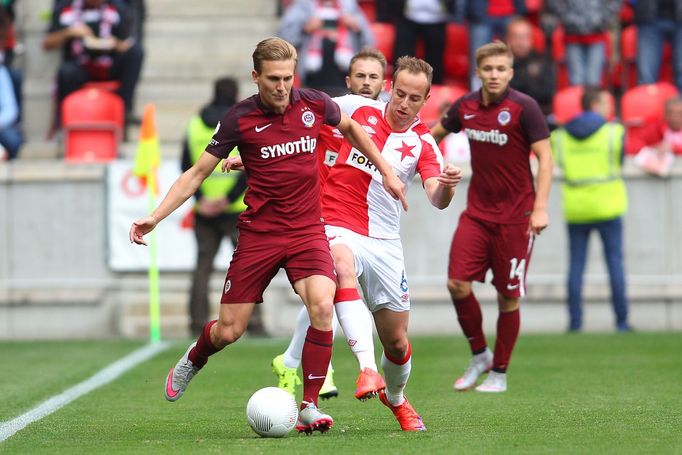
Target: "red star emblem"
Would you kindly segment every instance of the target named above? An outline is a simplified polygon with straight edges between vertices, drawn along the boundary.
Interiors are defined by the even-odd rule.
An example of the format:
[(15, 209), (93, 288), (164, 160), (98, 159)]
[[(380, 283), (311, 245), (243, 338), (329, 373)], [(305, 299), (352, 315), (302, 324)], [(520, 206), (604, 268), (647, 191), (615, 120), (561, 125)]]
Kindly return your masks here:
[(414, 156), (411, 152), (411, 150), (416, 146), (410, 146), (403, 141), (401, 141), (403, 145), (399, 148), (395, 149), (397, 151), (401, 153), (401, 163), (407, 156), (414, 157)]

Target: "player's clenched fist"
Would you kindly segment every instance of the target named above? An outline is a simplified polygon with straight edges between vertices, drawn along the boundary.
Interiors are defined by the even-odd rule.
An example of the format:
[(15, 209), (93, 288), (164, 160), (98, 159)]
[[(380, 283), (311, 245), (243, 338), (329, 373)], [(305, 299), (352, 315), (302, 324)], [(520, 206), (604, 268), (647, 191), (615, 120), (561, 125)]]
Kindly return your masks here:
[(437, 178), (438, 182), (442, 185), (449, 188), (454, 188), (461, 180), (462, 176), (462, 172), (460, 168), (450, 163), (446, 164), (441, 173)]

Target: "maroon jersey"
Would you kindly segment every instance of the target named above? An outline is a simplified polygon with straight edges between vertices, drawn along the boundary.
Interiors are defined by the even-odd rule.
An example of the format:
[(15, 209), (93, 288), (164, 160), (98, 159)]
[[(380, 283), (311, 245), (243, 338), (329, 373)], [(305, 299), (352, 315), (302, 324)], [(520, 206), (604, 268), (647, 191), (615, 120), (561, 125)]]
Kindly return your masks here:
[(219, 158), (226, 158), (234, 147), (238, 147), (245, 170), (248, 188), (245, 197), (247, 208), (240, 217), (238, 228), (261, 232), (268, 231), (286, 231), (322, 224), (320, 209), (319, 167), (315, 152), (318, 135), (322, 124), (336, 126), (340, 122), (341, 114), (338, 105), (327, 95), (316, 90), (292, 88), (289, 105), (283, 115), (273, 112), (263, 105), (258, 94), (252, 96), (234, 106), (219, 123), (206, 151)]
[(468, 138), (471, 151), (472, 176), (468, 192), (467, 211), (471, 216), (495, 223), (506, 224), (527, 223), (533, 208), (535, 192), (529, 159), (530, 144), (549, 137), (549, 130), (543, 115), (536, 101), (524, 94), (513, 89), (508, 89), (499, 99), (487, 106), (482, 105), (480, 90), (466, 95), (453, 104), (441, 121), (444, 128), (453, 132), (464, 131)]

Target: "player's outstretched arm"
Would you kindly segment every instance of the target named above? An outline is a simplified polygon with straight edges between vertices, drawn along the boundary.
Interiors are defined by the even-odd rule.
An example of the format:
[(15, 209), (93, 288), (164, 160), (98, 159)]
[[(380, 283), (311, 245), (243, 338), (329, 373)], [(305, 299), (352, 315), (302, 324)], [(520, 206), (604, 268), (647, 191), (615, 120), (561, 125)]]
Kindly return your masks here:
[(529, 233), (539, 235), (548, 225), (549, 221), (548, 217), (547, 206), (552, 180), (553, 166), (551, 148), (549, 139), (544, 139), (531, 144), (531, 149), (538, 159), (538, 170), (536, 180), (536, 195), (533, 210), (530, 217), (528, 229)]
[(129, 234), (130, 241), (133, 243), (147, 245), (143, 237), (154, 229), (156, 225), (181, 205), (195, 193), (203, 181), (211, 174), (218, 164), (219, 158), (204, 151), (196, 163), (186, 171), (175, 181), (166, 195), (158, 207), (154, 210), (150, 216), (145, 217), (133, 222)]
[(343, 112), (341, 119), (337, 127), (352, 146), (361, 152), (372, 162), (383, 177), (383, 185), (386, 190), (393, 198), (401, 201), (404, 210), (407, 211), (408, 207), (405, 192), (405, 186), (396, 175), (390, 165), (385, 161), (377, 147), (364, 130), (358, 123)]
[(442, 210), (448, 206), (455, 194), (455, 188), (462, 178), (462, 172), (460, 168), (450, 163), (447, 163), (439, 176), (427, 179), (424, 183), (424, 187), (428, 198), (432, 205), (437, 208)]

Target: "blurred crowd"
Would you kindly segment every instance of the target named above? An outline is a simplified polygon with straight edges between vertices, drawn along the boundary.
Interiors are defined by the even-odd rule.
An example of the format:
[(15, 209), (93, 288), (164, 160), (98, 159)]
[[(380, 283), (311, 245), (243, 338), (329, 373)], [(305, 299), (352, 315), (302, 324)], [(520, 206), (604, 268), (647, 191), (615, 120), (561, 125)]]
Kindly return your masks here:
[[(614, 116), (625, 124), (628, 135), (635, 134), (625, 147), (628, 154), (636, 154), (647, 148), (639, 162), (650, 172), (663, 176), (680, 147), (675, 145), (681, 130), (674, 118), (682, 84), (682, 0), (279, 0), (280, 22), (276, 33), (294, 44), (299, 51), (298, 84), (337, 95), (346, 91), (344, 79), (350, 57), (364, 47), (376, 47), (387, 57), (389, 78), (393, 62), (402, 55), (417, 55), (433, 65), (434, 97), (424, 111), (428, 123), (435, 123), (442, 107), (464, 92), (479, 88), (471, 56), (479, 46), (496, 38), (508, 42), (515, 56), (512, 87), (528, 94), (538, 101), (552, 128), (565, 123), (566, 117), (580, 112), (566, 112), (566, 103), (560, 102), (562, 92), (584, 86), (599, 86), (614, 96)], [(145, 4), (143, 0), (56, 0), (50, 13), (43, 48), (61, 52), (61, 62), (55, 75), (54, 108), (51, 134), (60, 130), (63, 99), (87, 86), (111, 92), (119, 97), (125, 111), (120, 129), (140, 121), (135, 114), (135, 91), (143, 64)], [(14, 25), (14, 0), (2, 0), (0, 7), (0, 160), (17, 158), (25, 138), (22, 132), (22, 72), (14, 62), (15, 49), (21, 48)], [(633, 95), (634, 103), (657, 103), (640, 116), (626, 117), (628, 94), (640, 86), (653, 86), (657, 94)]]
[[(388, 77), (395, 60), (403, 55), (416, 55), (428, 61), (434, 68), (432, 98), (444, 93), (455, 96), (480, 87), (471, 62), (474, 51), (484, 43), (497, 39), (507, 42), (515, 55), (512, 87), (530, 95), (539, 103), (552, 129), (580, 113), (580, 88), (597, 86), (607, 91), (613, 96), (613, 117), (620, 118), (627, 128), (626, 154), (637, 154), (645, 147), (656, 149), (644, 170), (663, 176), (673, 155), (681, 151), (668, 143), (682, 130), (671, 118), (670, 110), (682, 102), (678, 95), (682, 87), (682, 0), (338, 0), (281, 0), (278, 35), (290, 41), (298, 48), (301, 60), (298, 83), (336, 95), (346, 90), (343, 78), (350, 55), (364, 47), (377, 47), (389, 60)], [(627, 117), (622, 115), (624, 102), (654, 104), (637, 115)], [(425, 109), (422, 116), (432, 112), (435, 117), (423, 119), (433, 124), (442, 111)], [(431, 102), (446, 106), (453, 99), (439, 99)], [(571, 95), (574, 103), (559, 102), (568, 96), (564, 92)], [(639, 95), (643, 85), (651, 90)]]

